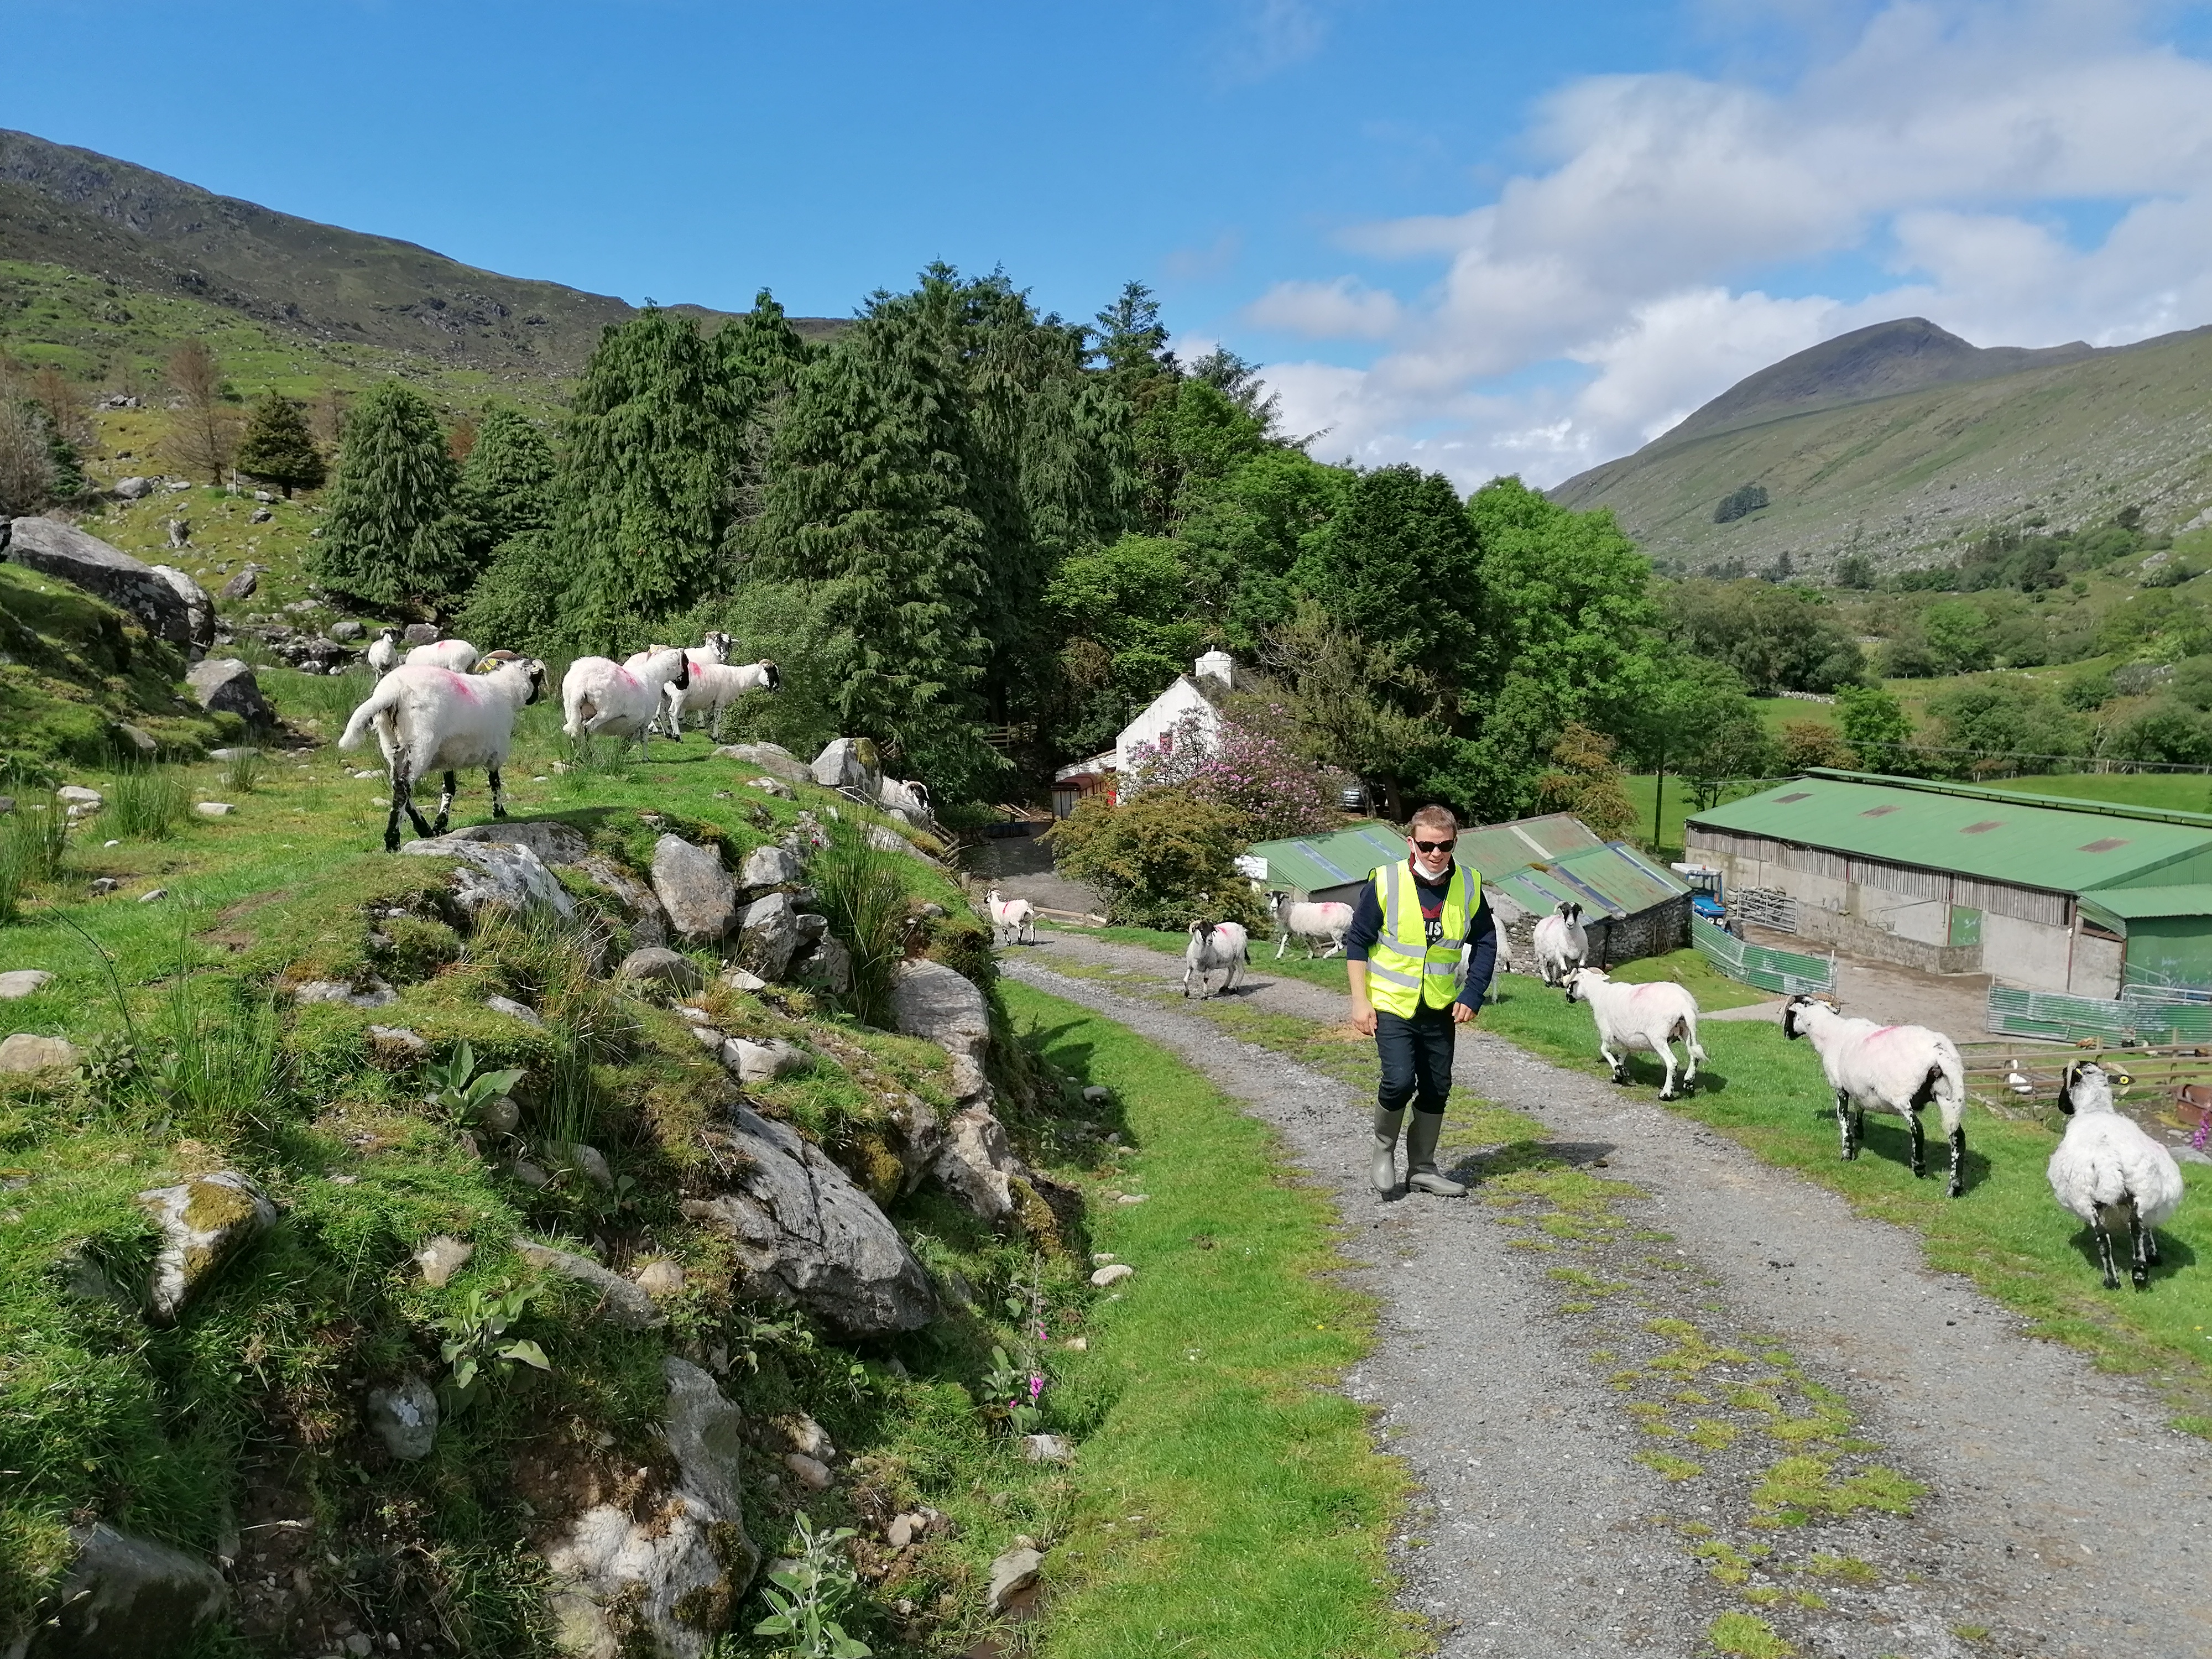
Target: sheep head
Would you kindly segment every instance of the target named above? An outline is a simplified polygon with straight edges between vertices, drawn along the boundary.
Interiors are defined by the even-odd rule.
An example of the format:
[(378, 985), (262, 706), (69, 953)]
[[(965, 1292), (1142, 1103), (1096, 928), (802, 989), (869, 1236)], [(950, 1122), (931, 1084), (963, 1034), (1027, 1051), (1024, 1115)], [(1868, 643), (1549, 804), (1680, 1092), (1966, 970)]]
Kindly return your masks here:
[(1566, 1001), (1571, 1005), (1587, 999), (1592, 988), (1610, 982), (1609, 977), (1602, 969), (1583, 967), (1568, 975), (1564, 981)]
[(2070, 1117), (2079, 1112), (2113, 1111), (2112, 1086), (2115, 1082), (2124, 1085), (2131, 1080), (2124, 1072), (2109, 1071), (2095, 1061), (2084, 1060), (2070, 1063), (2063, 1073), (2057, 1103), (2061, 1112)]
[(763, 675), (765, 689), (772, 694), (781, 690), (781, 676), (777, 667), (770, 659), (762, 659), (757, 665)]

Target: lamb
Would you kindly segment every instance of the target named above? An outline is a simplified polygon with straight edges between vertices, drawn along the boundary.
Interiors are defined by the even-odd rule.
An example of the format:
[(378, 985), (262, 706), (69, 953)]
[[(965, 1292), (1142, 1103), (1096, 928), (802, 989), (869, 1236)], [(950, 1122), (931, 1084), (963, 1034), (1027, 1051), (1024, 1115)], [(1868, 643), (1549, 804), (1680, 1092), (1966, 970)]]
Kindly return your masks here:
[(1271, 894), (1269, 902), (1279, 931), (1276, 959), (1280, 960), (1289, 942), (1294, 938), (1305, 941), (1309, 960), (1316, 959), (1315, 945), (1327, 939), (1328, 948), (1318, 953), (1323, 958), (1340, 953), (1354, 914), (1352, 906), (1335, 902), (1311, 902), (1290, 901), (1284, 893)]
[(413, 647), (405, 654), (404, 662), (410, 665), (431, 665), (447, 668), (457, 672), (468, 672), (477, 665), (481, 654), (473, 645), (464, 640), (451, 638)]
[(396, 627), (386, 627), (368, 647), (366, 659), (368, 667), (380, 679), (400, 665), (402, 655), (401, 648), (402, 630)]
[(653, 647), (631, 659), (633, 668), (602, 657), (582, 657), (572, 662), (562, 681), (563, 731), (574, 742), (608, 731), (615, 733), (623, 748), (635, 738), (643, 750), (662, 703), (663, 686), (687, 687), (690, 680), (689, 658), (684, 649)]
[(1698, 1039), (1698, 1009), (1693, 996), (1684, 987), (1668, 981), (1642, 984), (1616, 983), (1601, 969), (1579, 968), (1564, 978), (1567, 1002), (1586, 1001), (1590, 1006), (1598, 1035), (1601, 1057), (1609, 1064), (1613, 1083), (1623, 1085), (1630, 1081), (1625, 1059), (1630, 1051), (1650, 1052), (1662, 1059), (1667, 1070), (1659, 1097), (1662, 1101), (1676, 1098), (1676, 1063), (1672, 1045), (1678, 1038), (1685, 1042), (1686, 1067), (1681, 1081), (1683, 1093), (1694, 1083), (1698, 1064), (1707, 1058)]
[[(391, 803), (384, 841), (387, 853), (398, 850), (400, 812), (406, 811), (419, 837), (444, 834), (456, 787), (456, 769), (482, 765), (488, 769), (495, 817), (506, 818), (501, 771), (520, 709), (544, 695), (547, 674), (544, 663), (495, 652), (494, 666), (481, 674), (465, 675), (428, 665), (404, 665), (384, 676), (367, 700), (354, 712), (338, 743), (342, 750), (356, 749), (374, 726), (390, 770)], [(435, 823), (428, 823), (413, 803), (413, 785), (426, 775), (443, 769), (444, 788)]]
[(1589, 948), (1588, 935), (1581, 922), (1582, 907), (1577, 902), (1562, 900), (1556, 904), (1554, 915), (1542, 918), (1533, 930), (1532, 944), (1538, 972), (1546, 985), (1555, 988), (1564, 983), (1567, 977), (1585, 964)]
[(1002, 900), (999, 889), (994, 886), (987, 893), (988, 912), (994, 926), (994, 936), (1003, 929), (1007, 934), (1005, 943), (1020, 942), (1025, 931), (1030, 944), (1035, 945), (1036, 908), (1027, 899)]
[(2057, 1102), (2070, 1121), (2048, 1164), (2047, 1176), (2058, 1202), (2090, 1227), (2096, 1236), (2106, 1290), (2118, 1288), (2110, 1230), (2124, 1213), (2131, 1241), (2131, 1280), (2137, 1289), (2147, 1287), (2149, 1267), (2160, 1261), (2154, 1229), (2174, 1215), (2185, 1192), (2179, 1168), (2170, 1152), (2112, 1105), (2112, 1075), (2094, 1061), (2079, 1061), (2066, 1067)]
[(1949, 1197), (1959, 1197), (1963, 1190), (1965, 1089), (1960, 1056), (1950, 1037), (1917, 1025), (1878, 1026), (1870, 1020), (1846, 1018), (1826, 1002), (1801, 994), (1784, 1005), (1782, 1023), (1785, 1038), (1808, 1037), (1820, 1057), (1826, 1080), (1834, 1091), (1842, 1158), (1853, 1160), (1864, 1138), (1864, 1112), (1869, 1109), (1902, 1115), (1910, 1126), (1910, 1170), (1916, 1178), (1924, 1176), (1924, 1135), (1919, 1111), (1932, 1101), (1938, 1107), (1950, 1149)]
[[(1246, 965), (1249, 937), (1244, 927), (1237, 923), (1196, 921), (1189, 925), (1182, 990), (1185, 998), (1190, 994), (1191, 975), (1198, 975), (1201, 1000), (1213, 994), (1224, 994), (1236, 984), (1240, 969)], [(1207, 977), (1215, 970), (1223, 971), (1224, 977), (1218, 993), (1209, 990)]]

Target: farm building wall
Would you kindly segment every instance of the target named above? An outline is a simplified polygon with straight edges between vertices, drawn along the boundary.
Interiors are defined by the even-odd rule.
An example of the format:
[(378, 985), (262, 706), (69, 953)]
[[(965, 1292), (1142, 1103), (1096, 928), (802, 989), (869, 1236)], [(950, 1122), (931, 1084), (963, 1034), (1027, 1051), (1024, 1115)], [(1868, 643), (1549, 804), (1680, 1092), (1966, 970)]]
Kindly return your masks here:
[[(1681, 895), (1620, 919), (1584, 916), (1584, 928), (1589, 939), (1590, 965), (1606, 967), (1682, 948), (1687, 942), (1691, 909), (1689, 896)], [(1532, 934), (1539, 917), (1508, 901), (1493, 898), (1492, 906), (1501, 936), (1501, 965), (1509, 965), (1513, 971), (1533, 974), (1535, 970)]]
[(2193, 986), (2212, 986), (2212, 933), (2208, 933), (2205, 918), (2198, 916), (2142, 917), (2129, 920), (2125, 948), (2125, 974), (2130, 982)]

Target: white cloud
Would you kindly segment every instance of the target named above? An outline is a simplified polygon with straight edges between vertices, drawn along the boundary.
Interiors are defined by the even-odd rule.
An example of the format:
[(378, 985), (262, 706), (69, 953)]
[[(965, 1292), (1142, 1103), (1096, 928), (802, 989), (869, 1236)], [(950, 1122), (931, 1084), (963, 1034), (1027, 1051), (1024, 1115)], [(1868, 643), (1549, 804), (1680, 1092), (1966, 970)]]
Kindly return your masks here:
[[(2109, 0), (1895, 0), (1781, 89), (1674, 73), (1594, 76), (1562, 87), (1540, 106), (1526, 145), (1545, 162), (1470, 209), (1359, 226), (1339, 240), (1369, 259), (1445, 259), (1443, 276), (1408, 300), (1358, 276), (1276, 285), (1249, 307), (1252, 324), (1309, 337), (1390, 341), (1393, 349), (1364, 371), (1306, 362), (1270, 371), (1294, 430), (1329, 426), (1361, 459), (1426, 459), (1472, 485), (1503, 458), (1545, 483), (1638, 445), (1753, 369), (1838, 332), (1893, 316), (1921, 313), (1981, 344), (2112, 343), (2212, 320), (2212, 67), (2142, 38), (2141, 8)], [(1779, 271), (1840, 259), (1891, 276), (1868, 293), (1777, 299), (1759, 288)], [(2099, 203), (2126, 210), (2094, 246), (2078, 247), (2061, 227), (2063, 209)], [(1534, 390), (1500, 389), (1495, 382), (1534, 372)]]

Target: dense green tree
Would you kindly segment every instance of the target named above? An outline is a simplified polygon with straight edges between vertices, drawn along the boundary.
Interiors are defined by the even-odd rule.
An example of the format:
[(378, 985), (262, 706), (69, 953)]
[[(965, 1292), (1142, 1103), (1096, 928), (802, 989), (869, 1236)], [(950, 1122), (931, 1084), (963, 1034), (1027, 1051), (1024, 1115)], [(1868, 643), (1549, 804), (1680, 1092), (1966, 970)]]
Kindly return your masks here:
[(394, 379), (373, 388), (356, 403), (346, 421), (337, 471), (328, 498), (322, 538), (313, 559), (313, 575), (324, 587), (373, 605), (440, 608), (467, 586), (466, 550), (454, 511), (457, 474), (436, 410), (418, 392)]
[(1336, 767), (1380, 792), (1382, 809), (1393, 817), (1403, 816), (1405, 792), (1420, 758), (1449, 739), (1445, 695), (1437, 681), (1385, 647), (1364, 640), (1310, 598), (1300, 602), (1292, 617), (1270, 629), (1261, 649), (1261, 663), (1279, 685), (1311, 757), (1319, 763)]
[(516, 535), (543, 531), (550, 526), (555, 460), (552, 445), (534, 423), (511, 404), (494, 402), (483, 411), (474, 443), (459, 471), (459, 502), (471, 552), (478, 561), (486, 560), (500, 545)]
[(1455, 694), (1480, 679), (1486, 658), (1485, 584), (1474, 526), (1449, 479), (1408, 466), (1392, 466), (1361, 475), (1351, 487), (1340, 508), (1293, 569), (1297, 586), (1349, 630)]
[(1669, 624), (1693, 652), (1732, 666), (1756, 694), (1769, 696), (1784, 690), (1827, 693), (1862, 678), (1866, 669), (1862, 651), (1820, 595), (1804, 588), (1779, 586), (1755, 580), (1721, 582), (1698, 580), (1669, 585), (1664, 598)]
[(2099, 750), (2100, 754), (2116, 759), (2186, 765), (2212, 762), (2212, 723), (2199, 711), (2173, 699), (2162, 699), (2137, 712), (2113, 730)]
[(738, 514), (747, 422), (759, 386), (731, 350), (715, 349), (691, 319), (652, 307), (605, 332), (579, 381), (560, 452), (550, 535), (555, 562), (570, 574), (562, 615), (573, 643), (621, 654), (661, 616), (686, 606), (732, 580), (726, 541)]
[(1068, 698), (1060, 735), (1062, 752), (1085, 757), (1109, 747), (1121, 727), (1180, 672), (1187, 672), (1206, 640), (1206, 623), (1191, 612), (1176, 544), (1162, 538), (1131, 536), (1063, 561), (1045, 594), (1046, 619), (1062, 642), (1057, 654)]
[(1897, 775), (1914, 775), (1920, 768), (1914, 746), (1915, 729), (1911, 718), (1894, 693), (1877, 685), (1841, 687), (1836, 694), (1838, 727), (1866, 770)]
[(1928, 709), (1936, 726), (1933, 758), (1938, 769), (1953, 777), (1972, 778), (2045, 770), (2050, 758), (2075, 757), (2087, 752), (2088, 733), (2082, 721), (2068, 713), (2054, 696), (2033, 680), (2016, 679), (1964, 682), (1929, 697)]
[(988, 552), (986, 526), (969, 503), (972, 442), (959, 391), (923, 331), (896, 319), (870, 316), (801, 371), (774, 439), (760, 516), (750, 532), (753, 568), (764, 579), (809, 584), (819, 621), (810, 650), (826, 674), (842, 730), (890, 745), (903, 763), (947, 793), (981, 793), (1000, 764), (981, 739), (981, 682), (990, 648), (978, 624), (981, 580)]
[(1301, 591), (1291, 574), (1302, 556), (1315, 549), (1357, 483), (1356, 475), (1343, 468), (1322, 465), (1295, 448), (1270, 446), (1241, 462), (1190, 504), (1176, 530), (1174, 544), (1180, 549), (1191, 604), (1227, 648), (1247, 655), (1259, 651), (1267, 633), (1288, 622), (1299, 608)]
[(319, 489), (326, 476), (324, 459), (310, 434), (303, 412), (294, 401), (270, 392), (257, 401), (252, 409), (234, 459), (238, 470), (249, 477), (279, 485), (289, 500), (295, 489)]

